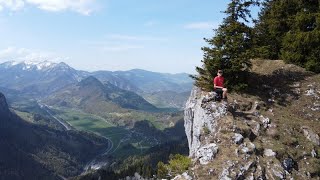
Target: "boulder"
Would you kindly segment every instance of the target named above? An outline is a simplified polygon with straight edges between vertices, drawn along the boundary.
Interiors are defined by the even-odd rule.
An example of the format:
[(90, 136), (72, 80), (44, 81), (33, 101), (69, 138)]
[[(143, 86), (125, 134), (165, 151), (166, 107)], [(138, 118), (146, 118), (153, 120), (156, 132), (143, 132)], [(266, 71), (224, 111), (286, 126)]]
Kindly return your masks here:
[(218, 152), (218, 146), (216, 144), (212, 143), (207, 145), (206, 145), (197, 150), (196, 155), (195, 155), (198, 160), (199, 158), (200, 164), (204, 165), (209, 163), (215, 156)]
[(312, 142), (317, 145), (320, 146), (320, 139), (318, 134), (314, 133), (310, 127), (306, 126), (302, 126), (301, 128), (305, 137)]
[(255, 150), (256, 148), (254, 144), (250, 142), (246, 143), (240, 145), (241, 151), (243, 153), (248, 154), (252, 154)]
[(275, 156), (277, 154), (271, 149), (265, 149), (264, 152), (264, 156), (269, 157)]
[(242, 143), (244, 138), (241, 134), (237, 133), (235, 133), (232, 139), (233, 139), (233, 142), (237, 144), (241, 144)]

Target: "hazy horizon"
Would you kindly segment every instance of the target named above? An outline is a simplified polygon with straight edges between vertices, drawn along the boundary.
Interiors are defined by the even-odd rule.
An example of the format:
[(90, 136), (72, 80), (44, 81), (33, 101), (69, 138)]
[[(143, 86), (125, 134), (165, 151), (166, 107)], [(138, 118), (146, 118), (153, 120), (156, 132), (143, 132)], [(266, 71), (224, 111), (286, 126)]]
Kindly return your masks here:
[(201, 65), (202, 55), (201, 47), (207, 45), (203, 39), (212, 37), (214, 29), (222, 22), (224, 15), (221, 11), (225, 10), (228, 0), (216, 1), (205, 0), (200, 3), (195, 1), (186, 0), (168, 1), (152, 1), (142, 0), (138, 2), (107, 0), (109, 1), (93, 0), (74, 1), (69, 0), (57, 1), (35, 1), (31, 0), (5, 1), (0, 1), (0, 37), (2, 41), (0, 48), (0, 63), (11, 60), (15, 61), (32, 60), (40, 61), (45, 60), (57, 62), (62, 61), (77, 69), (88, 71), (106, 70), (111, 71), (137, 69), (142, 69), (155, 72), (170, 73), (195, 73), (195, 66)]
[(0, 64), (11, 62), (14, 62), (18, 64), (21, 63), (25, 62), (40, 63), (44, 62), (59, 63), (64, 63), (73, 68), (76, 70), (81, 71), (94, 72), (101, 71), (118, 72), (130, 71), (135, 70), (141, 70), (151, 72), (157, 73), (170, 74), (174, 75), (181, 74), (189, 74), (191, 73), (183, 72), (172, 72), (174, 73), (168, 72), (162, 72), (149, 70), (147, 69), (135, 68), (124, 70), (110, 70), (106, 69), (94, 70), (88, 70), (78, 69), (65, 62), (62, 61), (58, 62), (60, 61), (53, 62), (55, 61), (42, 60), (44, 61), (29, 61), (31, 60), (23, 61), (18, 61), (11, 60), (7, 61), (0, 61)]

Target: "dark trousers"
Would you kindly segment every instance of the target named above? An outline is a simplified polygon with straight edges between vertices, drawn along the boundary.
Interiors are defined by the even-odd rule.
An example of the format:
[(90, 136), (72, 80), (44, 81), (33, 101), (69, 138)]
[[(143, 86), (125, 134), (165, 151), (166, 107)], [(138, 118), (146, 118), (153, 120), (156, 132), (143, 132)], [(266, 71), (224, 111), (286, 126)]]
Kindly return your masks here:
[(220, 88), (216, 88), (215, 91), (219, 97), (220, 96), (222, 99), (223, 95), (223, 90)]

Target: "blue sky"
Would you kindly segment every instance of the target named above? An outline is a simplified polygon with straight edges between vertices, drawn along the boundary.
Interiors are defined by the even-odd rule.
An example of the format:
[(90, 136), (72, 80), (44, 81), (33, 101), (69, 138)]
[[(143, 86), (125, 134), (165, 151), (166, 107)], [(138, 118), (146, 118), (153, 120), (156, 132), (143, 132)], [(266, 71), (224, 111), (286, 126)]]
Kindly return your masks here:
[(56, 61), (63, 61), (77, 69), (93, 71), (98, 70), (127, 70), (137, 68), (159, 72), (178, 73), (182, 72), (195, 73), (195, 66), (201, 65), (202, 54), (201, 47), (206, 45), (203, 39), (212, 37), (213, 33), (212, 29), (216, 28), (222, 21), (224, 14), (220, 12), (225, 9), (229, 0), (204, 0), (198, 1), (190, 0), (71, 0), (0, 0), (0, 62), (11, 60), (20, 61), (24, 60), (39, 61), (45, 60)]

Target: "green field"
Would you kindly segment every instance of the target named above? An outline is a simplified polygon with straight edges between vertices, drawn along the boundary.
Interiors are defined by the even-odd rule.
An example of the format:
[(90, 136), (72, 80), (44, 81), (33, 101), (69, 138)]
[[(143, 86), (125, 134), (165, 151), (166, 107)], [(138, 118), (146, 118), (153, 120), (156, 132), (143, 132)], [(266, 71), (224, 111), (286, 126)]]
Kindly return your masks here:
[[(139, 153), (143, 150), (148, 149), (152, 144), (141, 140), (143, 139), (136, 134), (133, 136), (131, 131), (121, 126), (116, 126), (107, 120), (99, 116), (82, 112), (82, 111), (70, 109), (52, 108), (52, 110), (56, 113), (55, 116), (67, 122), (71, 125), (78, 130), (87, 131), (103, 136), (109, 139), (113, 142), (113, 149), (109, 152), (111, 152), (117, 156), (124, 156), (129, 153)], [(129, 144), (131, 148), (126, 148)]]

